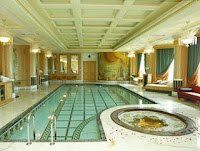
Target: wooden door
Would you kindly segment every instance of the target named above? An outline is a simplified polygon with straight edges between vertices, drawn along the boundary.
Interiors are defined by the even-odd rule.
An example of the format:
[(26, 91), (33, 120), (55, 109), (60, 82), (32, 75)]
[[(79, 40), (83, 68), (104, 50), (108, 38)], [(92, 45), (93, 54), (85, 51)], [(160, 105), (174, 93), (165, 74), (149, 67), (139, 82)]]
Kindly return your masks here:
[(83, 64), (83, 81), (86, 82), (95, 82), (96, 80), (96, 61), (84, 61)]

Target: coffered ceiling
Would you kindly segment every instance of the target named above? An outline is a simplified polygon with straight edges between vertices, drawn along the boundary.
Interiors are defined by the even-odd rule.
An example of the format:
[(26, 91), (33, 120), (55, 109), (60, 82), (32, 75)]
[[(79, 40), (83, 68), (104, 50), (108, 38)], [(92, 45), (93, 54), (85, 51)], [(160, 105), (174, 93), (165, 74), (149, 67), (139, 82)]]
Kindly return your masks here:
[(200, 2), (192, 0), (5, 0), (0, 0), (0, 20), (5, 18), (7, 19), (6, 23), (7, 27), (14, 37), (14, 42), (18, 44), (37, 43), (44, 49), (51, 47), (56, 52), (64, 52), (69, 51), (73, 52), (90, 51), (129, 51), (133, 49), (141, 49), (145, 47), (146, 43), (161, 44), (173, 42), (172, 35), (180, 35), (186, 27), (186, 21), (189, 21), (191, 27), (199, 28), (200, 19), (197, 16), (200, 12)]

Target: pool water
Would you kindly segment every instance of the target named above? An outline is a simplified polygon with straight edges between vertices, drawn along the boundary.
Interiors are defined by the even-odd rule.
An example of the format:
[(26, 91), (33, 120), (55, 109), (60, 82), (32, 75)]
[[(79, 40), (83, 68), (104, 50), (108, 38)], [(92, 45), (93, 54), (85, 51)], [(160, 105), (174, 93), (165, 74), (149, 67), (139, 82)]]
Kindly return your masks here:
[[(106, 138), (101, 124), (100, 117), (100, 113), (106, 109), (116, 106), (131, 104), (154, 104), (154, 103), (142, 97), (119, 86), (95, 85), (63, 85), (49, 97), (45, 99), (40, 107), (33, 110), (35, 116), (36, 130), (36, 141), (49, 141), (50, 139), (51, 128), (50, 127), (50, 117), (53, 111), (57, 118), (57, 123), (56, 127), (57, 133), (56, 141), (89, 141), (93, 140), (95, 141), (106, 140)], [(1, 140), (20, 141), (27, 141), (27, 122), (21, 122), (19, 126), (15, 126), (15, 132), (14, 130), (7, 134), (4, 133), (4, 137), (1, 137)], [(32, 121), (32, 117), (30, 120), (30, 137), (33, 141)]]

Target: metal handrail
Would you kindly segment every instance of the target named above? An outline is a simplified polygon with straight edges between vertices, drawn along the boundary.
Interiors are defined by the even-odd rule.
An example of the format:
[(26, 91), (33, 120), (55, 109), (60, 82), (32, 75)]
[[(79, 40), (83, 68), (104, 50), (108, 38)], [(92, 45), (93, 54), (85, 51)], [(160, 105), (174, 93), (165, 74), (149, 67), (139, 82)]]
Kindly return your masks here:
[(55, 112), (53, 112), (50, 119), (51, 125), (51, 140), (50, 145), (54, 145), (55, 144), (53, 140), (53, 125), (54, 127), (54, 131), (55, 139), (56, 141), (56, 135), (57, 137), (56, 132), (56, 115), (53, 113)]
[(27, 145), (30, 145), (31, 144), (30, 137), (30, 128), (29, 125), (30, 127), (29, 123), (31, 122), (29, 122), (32, 115), (33, 119), (33, 137), (35, 141), (35, 117), (33, 113), (30, 113), (27, 118)]

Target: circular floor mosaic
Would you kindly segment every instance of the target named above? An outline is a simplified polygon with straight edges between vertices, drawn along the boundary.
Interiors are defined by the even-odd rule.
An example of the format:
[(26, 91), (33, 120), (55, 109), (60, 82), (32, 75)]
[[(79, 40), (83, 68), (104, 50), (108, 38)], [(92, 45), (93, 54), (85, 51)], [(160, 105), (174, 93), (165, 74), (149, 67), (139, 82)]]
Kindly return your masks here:
[(190, 134), (190, 133), (194, 132), (195, 128), (195, 123), (189, 118), (185, 116), (175, 113), (170, 113), (166, 111), (157, 110), (153, 109), (145, 108), (146, 109), (130, 108), (123, 108), (125, 109), (120, 109), (113, 112), (111, 115), (112, 120), (119, 125), (128, 129), (148, 134), (166, 136), (173, 136)]

